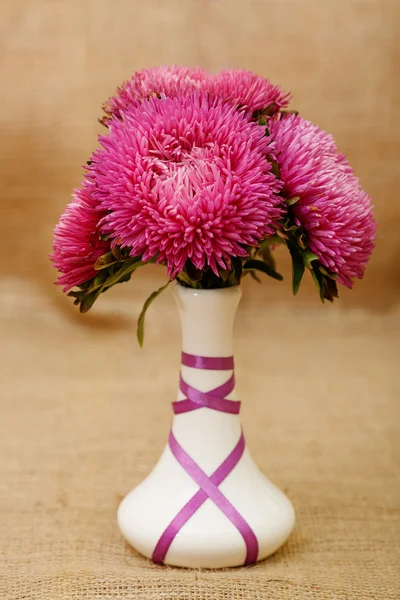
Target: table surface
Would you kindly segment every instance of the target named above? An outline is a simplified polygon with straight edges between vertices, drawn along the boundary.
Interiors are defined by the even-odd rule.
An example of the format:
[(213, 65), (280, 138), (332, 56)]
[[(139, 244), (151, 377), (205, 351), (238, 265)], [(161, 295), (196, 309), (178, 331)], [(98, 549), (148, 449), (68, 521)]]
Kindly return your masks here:
[(0, 294), (1, 383), (0, 424), (0, 598), (5, 600), (112, 599), (180, 600), (281, 599), (324, 599), (387, 600), (399, 598), (399, 518), (398, 403), (400, 392), (398, 373), (400, 308), (381, 313), (358, 309), (341, 310), (339, 303), (327, 310), (259, 305), (255, 299), (243, 299), (236, 325), (236, 372), (247, 442), (259, 466), (293, 501), (297, 514), (297, 526), (288, 543), (272, 557), (252, 567), (220, 571), (194, 571), (154, 566), (124, 543), (116, 524), (116, 510), (121, 498), (150, 472), (166, 441), (171, 417), (170, 402), (175, 399), (179, 365), (179, 324), (169, 292), (149, 312), (144, 350), (137, 348), (134, 325), (143, 297), (110, 297), (103, 300), (91, 315), (79, 316), (63, 301), (24, 281), (12, 281)]

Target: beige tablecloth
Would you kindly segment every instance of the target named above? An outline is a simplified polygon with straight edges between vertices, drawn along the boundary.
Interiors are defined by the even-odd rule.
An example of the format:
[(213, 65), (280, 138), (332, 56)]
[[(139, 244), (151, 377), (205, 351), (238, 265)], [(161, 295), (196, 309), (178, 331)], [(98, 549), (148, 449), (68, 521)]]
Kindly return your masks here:
[(106, 295), (92, 315), (79, 316), (60, 298), (24, 282), (15, 280), (1, 294), (0, 535), (0, 599), (5, 600), (55, 600), (134, 599), (153, 600), (324, 599), (387, 600), (399, 598), (399, 491), (397, 446), (399, 385), (398, 374), (400, 311), (381, 314), (354, 309), (343, 312), (339, 305), (312, 309), (260, 305), (251, 293), (244, 296), (236, 323), (237, 375), (247, 442), (261, 469), (291, 497), (297, 512), (297, 526), (289, 542), (276, 555), (253, 567), (223, 571), (193, 571), (154, 566), (125, 544), (116, 526), (116, 508), (122, 496), (151, 470), (166, 441), (171, 415), (169, 404), (175, 397), (179, 364), (179, 324), (169, 292), (148, 314), (145, 349), (139, 350), (134, 337), (135, 319), (151, 282), (139, 294)]

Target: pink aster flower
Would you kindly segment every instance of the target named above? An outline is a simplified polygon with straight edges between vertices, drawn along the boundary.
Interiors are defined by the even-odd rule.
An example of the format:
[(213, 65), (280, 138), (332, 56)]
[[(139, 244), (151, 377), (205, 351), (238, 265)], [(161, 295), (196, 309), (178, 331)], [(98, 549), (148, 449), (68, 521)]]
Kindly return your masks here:
[(139, 104), (153, 96), (162, 97), (175, 97), (178, 95), (187, 95), (192, 92), (203, 87), (203, 83), (207, 81), (209, 76), (203, 69), (199, 68), (180, 67), (174, 66), (163, 66), (137, 71), (131, 79), (118, 88), (116, 96), (112, 97), (105, 103), (103, 107), (106, 113), (120, 117), (122, 113), (131, 107)]
[(208, 265), (218, 274), (218, 266), (225, 268), (230, 266), (230, 256), (244, 256), (248, 254), (246, 246), (251, 245), (273, 232), (274, 224), (281, 214), (279, 191), (280, 183), (271, 172), (271, 167), (265, 157), (272, 142), (265, 135), (265, 128), (251, 122), (231, 105), (201, 93), (187, 98), (152, 98), (144, 104), (125, 113), (122, 121), (112, 119), (109, 135), (99, 138), (103, 148), (95, 152), (88, 176), (96, 185), (96, 199), (106, 213), (101, 222), (102, 231), (110, 233), (116, 244), (130, 248), (131, 256), (142, 255), (144, 261), (157, 257), (157, 261), (167, 265), (169, 274), (173, 276), (181, 271), (188, 259), (200, 270)]
[(91, 183), (86, 183), (81, 189), (76, 190), (73, 201), (68, 205), (55, 230), (53, 246), (53, 253), (51, 258), (54, 266), (62, 273), (56, 283), (63, 286), (63, 291), (67, 291), (71, 288), (87, 281), (95, 275), (94, 265), (97, 259), (110, 249), (110, 242), (100, 240), (100, 231), (97, 224), (104, 213), (99, 212), (97, 204), (93, 196)]
[(274, 150), (280, 170), (280, 176), (283, 183), (283, 192), (286, 197), (301, 197), (292, 207), (296, 225), (302, 225), (308, 237), (310, 250), (316, 254), (323, 265), (338, 275), (338, 281), (348, 287), (352, 287), (352, 279), (356, 277), (361, 278), (374, 245), (376, 226), (373, 216), (370, 198), (360, 187), (359, 182), (343, 154), (339, 153), (332, 136), (300, 117), (292, 115), (270, 120), (269, 127), (271, 136), (275, 143)]
[(127, 110), (132, 106), (136, 106), (153, 96), (166, 97), (187, 96), (196, 91), (203, 91), (229, 102), (241, 110), (252, 113), (257, 110), (270, 108), (271, 114), (288, 105), (291, 95), (285, 92), (277, 85), (272, 84), (269, 80), (259, 76), (249, 71), (237, 69), (224, 70), (214, 75), (209, 74), (201, 68), (174, 67), (163, 66), (150, 69), (146, 69), (136, 72), (134, 76), (117, 90), (116, 96), (110, 98), (103, 106), (106, 113), (120, 117)]
[(222, 71), (211, 78), (207, 85), (210, 92), (215, 95), (234, 104), (238, 108), (253, 113), (254, 111), (270, 107), (271, 112), (275, 112), (287, 106), (292, 95), (285, 92), (277, 85), (272, 84), (268, 79), (261, 77), (250, 71), (235, 69)]

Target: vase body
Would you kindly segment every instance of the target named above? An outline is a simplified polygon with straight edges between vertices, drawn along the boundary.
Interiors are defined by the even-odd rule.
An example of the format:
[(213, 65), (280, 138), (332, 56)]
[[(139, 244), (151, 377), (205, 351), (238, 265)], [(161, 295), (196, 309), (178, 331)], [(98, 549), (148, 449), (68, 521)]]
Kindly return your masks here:
[(233, 321), (241, 293), (238, 287), (210, 290), (193, 290), (176, 284), (174, 290), (182, 325), (182, 360), (180, 388), (177, 401), (173, 403), (175, 413), (169, 441), (159, 461), (150, 475), (124, 498), (118, 510), (118, 523), (124, 537), (137, 551), (154, 561), (176, 566), (199, 568), (218, 568), (239, 566), (261, 560), (274, 552), (286, 541), (292, 530), (295, 520), (293, 507), (288, 498), (260, 472), (245, 445), (239, 414), (240, 403), (236, 401), (233, 368)]

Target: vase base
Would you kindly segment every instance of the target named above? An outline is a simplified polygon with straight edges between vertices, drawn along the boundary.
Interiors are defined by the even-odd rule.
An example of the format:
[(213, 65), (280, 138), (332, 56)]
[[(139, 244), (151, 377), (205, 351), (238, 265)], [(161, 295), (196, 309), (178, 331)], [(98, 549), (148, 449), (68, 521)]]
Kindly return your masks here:
[[(212, 569), (244, 566), (246, 550), (243, 539), (226, 518), (222, 518), (219, 509), (208, 500), (179, 533), (172, 542), (163, 562), (171, 566), (191, 568), (208, 568)], [(262, 504), (257, 506), (257, 513), (262, 515), (262, 519), (252, 522), (252, 526), (257, 536), (259, 547), (257, 561), (263, 560), (278, 550), (287, 540), (294, 526), (295, 516), (293, 506), (287, 497), (264, 477), (265, 485), (263, 498), (259, 498)], [(124, 537), (139, 553), (152, 560), (154, 549), (161, 533), (157, 517), (151, 518), (148, 508), (153, 503), (151, 499), (145, 500), (146, 492), (141, 485), (127, 495), (120, 505), (118, 512), (118, 525)]]

